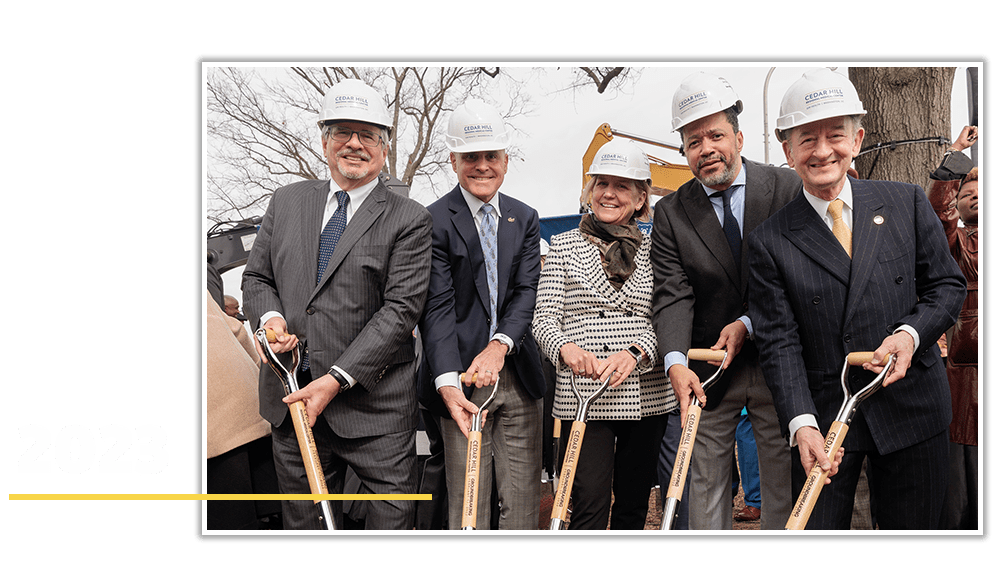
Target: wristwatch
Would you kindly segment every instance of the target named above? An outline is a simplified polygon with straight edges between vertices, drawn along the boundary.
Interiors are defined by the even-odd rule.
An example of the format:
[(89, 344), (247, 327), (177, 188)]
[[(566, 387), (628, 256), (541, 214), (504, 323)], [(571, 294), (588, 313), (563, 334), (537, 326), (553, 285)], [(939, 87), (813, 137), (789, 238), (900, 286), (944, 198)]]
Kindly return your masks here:
[(330, 368), (329, 374), (333, 376), (340, 384), (340, 392), (348, 391), (352, 386), (348, 379), (336, 369)]
[(628, 347), (627, 350), (635, 359), (637, 366), (641, 362), (643, 355), (643, 351), (637, 346), (633, 344)]

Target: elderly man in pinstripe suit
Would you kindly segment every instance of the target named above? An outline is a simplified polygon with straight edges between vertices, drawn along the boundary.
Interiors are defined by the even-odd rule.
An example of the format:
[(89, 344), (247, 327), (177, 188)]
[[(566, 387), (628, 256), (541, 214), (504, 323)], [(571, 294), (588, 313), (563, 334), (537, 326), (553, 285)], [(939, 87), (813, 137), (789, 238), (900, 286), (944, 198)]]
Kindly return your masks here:
[[(359, 81), (348, 79), (328, 89), (320, 119), (323, 150), (331, 172), (331, 180), (298, 182), (277, 190), (271, 199), (244, 272), (242, 287), (247, 315), (254, 325), (273, 329), (279, 336), (271, 348), (278, 353), (289, 352), (301, 338), (306, 343), (304, 370), (298, 374), (303, 389), (282, 399), (281, 385), (270, 368), (260, 369), (260, 414), (271, 423), (279, 485), (283, 493), (310, 493), (305, 471), (286, 403), (304, 400), (330, 492), (341, 493), (348, 464), (358, 475), (364, 494), (415, 494), (417, 485), (416, 442), (417, 411), (415, 381), (416, 366), (413, 331), (424, 304), (430, 271), (431, 218), (427, 210), (412, 200), (390, 192), (378, 176), (386, 158), (391, 121), (380, 95)], [(366, 529), (412, 529), (414, 517), (414, 501), (371, 501), (366, 516)], [(312, 501), (284, 501), (283, 516), (285, 529), (321, 529)]]
[[(943, 231), (923, 191), (918, 186), (894, 182), (856, 180), (846, 175), (865, 135), (860, 123), (865, 112), (852, 84), (840, 74), (825, 69), (808, 72), (789, 88), (782, 102), (777, 131), (790, 166), (802, 177), (804, 192), (750, 234), (750, 309), (767, 384), (771, 388), (781, 424), (793, 447), (793, 488), (797, 494), (815, 461), (836, 475), (821, 493), (807, 529), (849, 529), (861, 462), (867, 457), (879, 529), (936, 529), (947, 483), (948, 424), (951, 417), (949, 389), (936, 340), (956, 319), (965, 294), (965, 281), (948, 250)], [(874, 350), (873, 363), (849, 371), (849, 387), (855, 392), (872, 379), (864, 370), (880, 372), (888, 354), (895, 354), (898, 362), (881, 390), (861, 404), (845, 440), (843, 458), (839, 465), (823, 452), (824, 437), (842, 402), (840, 370), (848, 352)]]

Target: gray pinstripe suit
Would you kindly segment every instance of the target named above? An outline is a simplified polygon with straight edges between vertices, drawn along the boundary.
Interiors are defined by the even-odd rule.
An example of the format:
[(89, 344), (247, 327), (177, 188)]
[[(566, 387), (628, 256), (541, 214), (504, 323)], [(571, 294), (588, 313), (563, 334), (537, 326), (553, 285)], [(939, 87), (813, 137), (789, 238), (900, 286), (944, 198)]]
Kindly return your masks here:
[[(813, 413), (825, 435), (841, 404), (840, 373), (847, 352), (875, 350), (900, 324), (912, 325), (921, 339), (905, 378), (881, 390), (861, 405), (844, 443), (846, 455), (840, 471), (822, 493), (808, 527), (847, 528), (831, 503), (836, 496), (851, 502), (861, 460), (867, 454), (883, 486), (874, 485), (872, 497), (879, 513), (898, 507), (899, 517), (879, 516), (880, 528), (936, 527), (945, 462), (903, 470), (900, 478), (878, 468), (880, 459), (943, 435), (951, 418), (949, 389), (936, 340), (955, 321), (965, 294), (965, 281), (949, 252), (943, 231), (923, 191), (917, 186), (893, 182), (853, 180), (853, 259), (849, 258), (801, 192), (793, 201), (750, 234), (750, 316), (753, 321), (765, 377), (773, 394), (783, 433), (788, 434), (788, 421), (801, 414)], [(874, 376), (860, 368), (852, 368), (849, 385), (856, 391)], [(793, 486), (797, 495), (806, 476), (795, 455)], [(890, 481), (910, 481), (905, 490)], [(847, 503), (846, 526), (850, 524), (850, 507)]]
[[(307, 343), (311, 374), (300, 378), (300, 387), (324, 374), (335, 364), (358, 381), (356, 386), (332, 399), (314, 429), (331, 493), (342, 489), (344, 465), (348, 464), (358, 473), (365, 489), (375, 493), (416, 493), (415, 429), (417, 424), (414, 344), (412, 334), (424, 304), (430, 269), (431, 217), (417, 202), (391, 192), (380, 182), (350, 220), (318, 285), (315, 281), (319, 238), (330, 181), (301, 181), (279, 189), (273, 195), (247, 263), (242, 287), (247, 315), (255, 320), (268, 310), (283, 314), (289, 331)], [(283, 466), (296, 472), (281, 488), (308, 494), (301, 459), (295, 452), (281, 386), (271, 369), (260, 370), (260, 414), (274, 426), (276, 444), (280, 436), (288, 434), (290, 458)], [(412, 527), (412, 501), (373, 502), (367, 527), (377, 529)], [(312, 518), (311, 502), (305, 502), (305, 513)]]

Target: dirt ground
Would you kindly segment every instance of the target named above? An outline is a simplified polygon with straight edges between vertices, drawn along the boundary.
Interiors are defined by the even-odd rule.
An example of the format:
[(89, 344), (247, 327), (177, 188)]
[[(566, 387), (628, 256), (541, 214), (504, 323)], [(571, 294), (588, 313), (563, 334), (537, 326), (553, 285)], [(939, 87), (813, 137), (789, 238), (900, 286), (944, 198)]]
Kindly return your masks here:
[[(662, 518), (662, 507), (660, 503), (660, 491), (657, 486), (650, 491), (649, 509), (644, 530), (659, 530)], [(542, 484), (543, 494), (540, 517), (539, 529), (547, 530), (551, 519), (552, 501), (552, 491), (551, 484)], [(743, 522), (733, 520), (732, 530), (760, 530), (760, 521)], [(742, 487), (734, 503), (734, 512), (744, 508)]]

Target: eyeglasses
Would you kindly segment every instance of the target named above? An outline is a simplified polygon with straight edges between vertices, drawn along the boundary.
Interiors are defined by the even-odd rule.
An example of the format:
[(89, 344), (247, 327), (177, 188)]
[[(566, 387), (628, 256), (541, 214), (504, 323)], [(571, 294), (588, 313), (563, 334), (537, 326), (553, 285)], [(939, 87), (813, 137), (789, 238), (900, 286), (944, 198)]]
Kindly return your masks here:
[(335, 141), (345, 143), (351, 140), (354, 134), (357, 134), (361, 143), (367, 147), (375, 147), (383, 141), (381, 135), (371, 131), (356, 131), (339, 128), (334, 128), (329, 132), (329, 137)]

